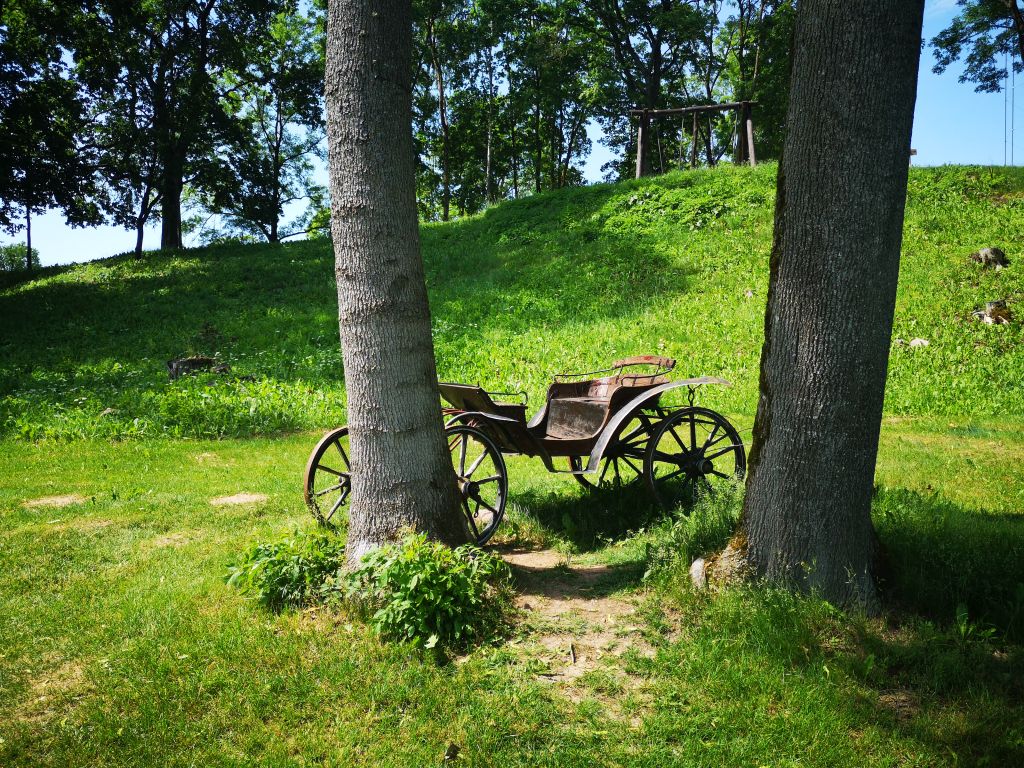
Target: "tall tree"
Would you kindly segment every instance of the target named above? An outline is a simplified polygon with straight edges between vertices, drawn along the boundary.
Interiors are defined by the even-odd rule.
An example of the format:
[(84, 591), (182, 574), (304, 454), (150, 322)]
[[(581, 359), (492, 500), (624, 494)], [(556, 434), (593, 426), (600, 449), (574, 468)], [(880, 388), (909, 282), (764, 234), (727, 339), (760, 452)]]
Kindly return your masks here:
[(84, 141), (86, 104), (80, 89), (72, 77), (64, 55), (66, 9), (62, 4), (38, 2), (34, 0), (14, 0), (0, 6), (0, 127), (0, 228), (12, 233), (24, 229), (26, 233), (26, 268), (32, 270), (34, 249), (31, 244), (32, 216), (52, 208), (61, 210), (72, 225), (99, 223), (99, 210), (92, 195), (94, 191), (95, 150)]
[(787, 134), (778, 176), (776, 215), (758, 403), (743, 519), (747, 559), (758, 575), (802, 589), (814, 589), (833, 603), (876, 605), (876, 536), (869, 516), (898, 275), (924, 0), (865, 0), (855, 5), (844, 0), (800, 0), (797, 13)]
[(1024, 71), (1024, 7), (1019, 0), (958, 0), (961, 11), (946, 28), (931, 40), (936, 60), (934, 71), (939, 74), (962, 57), (965, 61), (965, 67), (959, 82), (974, 82), (978, 92), (998, 92), (1003, 86), (1006, 76), (1005, 58), (1010, 58), (1017, 73)]
[[(313, 181), (314, 159), (323, 157), (323, 60), (314, 30), (316, 21), (293, 8), (278, 13), (267, 32), (250, 46), (251, 53), (244, 69), (224, 75), (225, 109), (233, 122), (216, 151), (216, 170), (207, 186), (205, 207), (224, 218), (231, 230), (275, 242), (307, 233), (309, 217), (323, 202), (325, 191)], [(286, 207), (306, 202), (306, 210), (290, 223), (282, 222)]]
[(428, 304), (420, 250), (415, 191), (415, 163), (411, 127), (411, 85), (412, 17), (411, 0), (329, 0), (326, 88), (333, 237), (339, 302), (339, 322), (348, 397), (351, 460), (353, 468), (348, 555), (354, 561), (370, 548), (394, 537), (403, 526), (412, 526), (450, 544), (466, 540), (460, 513), (455, 477), (442, 429)]
[[(75, 58), (78, 75), (99, 100), (94, 117), (99, 132), (110, 134), (104, 144), (123, 146), (120, 156), (140, 163), (140, 171), (118, 169), (115, 178), (130, 177), (131, 204), (141, 212), (152, 207), (152, 194), (159, 197), (162, 249), (182, 246), (182, 195), (188, 183), (202, 185), (203, 177), (214, 165), (209, 160), (218, 137), (229, 122), (223, 108), (222, 74), (226, 70), (240, 71), (245, 67), (251, 41), (258, 40), (272, 21), (279, 0), (100, 0), (85, 5), (76, 20)], [(120, 118), (131, 108), (138, 118), (129, 126)], [(151, 174), (153, 191), (147, 191)]]

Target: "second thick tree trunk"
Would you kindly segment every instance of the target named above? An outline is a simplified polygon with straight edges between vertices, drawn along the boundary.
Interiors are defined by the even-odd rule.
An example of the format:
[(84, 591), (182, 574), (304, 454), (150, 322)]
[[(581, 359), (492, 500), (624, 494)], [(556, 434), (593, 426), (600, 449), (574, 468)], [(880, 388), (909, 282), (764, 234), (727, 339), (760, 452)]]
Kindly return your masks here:
[(758, 574), (776, 582), (816, 591), (834, 603), (876, 605), (874, 570), (876, 543), (870, 509), (898, 272), (924, 0), (863, 0), (802, 0), (797, 19), (786, 142), (779, 171), (776, 216), (758, 405), (744, 513), (747, 559)]
[(349, 560), (356, 560), (370, 548), (392, 539), (404, 525), (453, 544), (466, 538), (458, 504), (456, 482), (442, 429), (428, 305), (419, 243), (411, 123), (411, 0), (331, 0), (329, 7), (326, 84), (333, 239), (335, 248), (340, 328), (348, 402), (351, 460), (354, 468), (348, 549)]

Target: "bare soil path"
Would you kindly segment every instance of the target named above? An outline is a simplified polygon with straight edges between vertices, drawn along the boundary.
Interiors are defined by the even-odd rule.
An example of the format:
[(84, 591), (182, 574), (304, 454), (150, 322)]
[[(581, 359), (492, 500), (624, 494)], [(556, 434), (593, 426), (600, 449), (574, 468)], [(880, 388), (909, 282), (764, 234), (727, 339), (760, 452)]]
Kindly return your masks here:
[(550, 549), (499, 548), (498, 552), (512, 568), (519, 594), (516, 602), (524, 617), (521, 638), (515, 642), (520, 652), (530, 661), (538, 679), (552, 683), (569, 699), (578, 701), (591, 696), (612, 705), (613, 714), (623, 714), (616, 702), (623, 692), (643, 699), (643, 677), (630, 670), (630, 661), (639, 657), (653, 657), (655, 650), (645, 636), (645, 623), (638, 614), (642, 596), (630, 587), (638, 581), (637, 569), (631, 566), (575, 565), (565, 555)]

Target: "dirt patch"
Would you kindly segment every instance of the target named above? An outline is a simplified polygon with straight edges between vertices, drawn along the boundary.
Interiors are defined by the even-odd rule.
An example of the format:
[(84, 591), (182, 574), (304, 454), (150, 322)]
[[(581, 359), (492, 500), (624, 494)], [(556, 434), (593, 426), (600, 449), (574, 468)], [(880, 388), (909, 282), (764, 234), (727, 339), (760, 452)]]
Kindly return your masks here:
[(201, 452), (203, 453), (195, 454), (194, 459), (199, 463), (207, 463), (214, 462), (218, 461), (219, 457), (215, 453), (209, 452)]
[(243, 493), (245, 492), (227, 496), (217, 497), (210, 500), (210, 504), (216, 506), (224, 506), (254, 504), (268, 501), (268, 496), (264, 494), (254, 493)]
[(170, 547), (177, 548), (183, 546), (192, 540), (188, 534), (180, 532), (160, 536), (153, 539), (148, 542), (149, 546), (156, 548), (165, 548)]
[(90, 685), (86, 679), (84, 665), (78, 661), (68, 661), (37, 677), (29, 683), (28, 694), (23, 704), (18, 710), (17, 718), (23, 722), (36, 723), (45, 723), (69, 704), (81, 698), (90, 691)]
[[(624, 657), (628, 654), (654, 656), (654, 650), (644, 637), (642, 623), (637, 614), (637, 596), (621, 594), (622, 587), (635, 575), (634, 569), (605, 566), (573, 566), (565, 556), (551, 550), (523, 550), (509, 549), (500, 554), (512, 567), (519, 593), (515, 603), (523, 611), (526, 633), (520, 645), (524, 654), (540, 664), (537, 677), (558, 686), (562, 694), (575, 703), (588, 695), (613, 703), (618, 700), (622, 691), (634, 691), (642, 687), (643, 681), (626, 673)], [(617, 705), (608, 710), (613, 716), (620, 711)], [(605, 695), (608, 690), (619, 691), (614, 695)]]
[(23, 506), (27, 508), (61, 508), (73, 505), (83, 504), (87, 501), (86, 497), (76, 494), (41, 497), (24, 501)]
[(894, 714), (898, 721), (903, 722), (913, 719), (920, 712), (920, 704), (916, 697), (911, 692), (904, 690), (894, 690), (881, 693), (879, 697), (879, 702), (882, 707)]

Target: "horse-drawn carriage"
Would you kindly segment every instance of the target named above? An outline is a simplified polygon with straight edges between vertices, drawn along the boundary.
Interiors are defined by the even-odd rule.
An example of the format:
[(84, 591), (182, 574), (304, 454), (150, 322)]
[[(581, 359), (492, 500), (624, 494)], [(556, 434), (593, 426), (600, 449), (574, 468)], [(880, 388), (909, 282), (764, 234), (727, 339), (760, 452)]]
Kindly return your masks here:
[[(489, 392), (478, 386), (440, 382), (440, 396), (451, 406), (443, 408), (446, 434), (466, 518), (474, 540), (481, 546), (491, 538), (503, 517), (508, 495), (508, 474), (504, 455), (538, 456), (551, 473), (570, 474), (587, 489), (622, 487), (643, 482), (655, 500), (666, 509), (687, 501), (716, 483), (744, 477), (746, 465), (744, 446), (736, 429), (722, 414), (693, 404), (696, 390), (705, 384), (730, 384), (717, 376), (669, 381), (675, 360), (655, 356), (639, 356), (616, 361), (609, 369), (581, 374), (556, 375), (542, 407), (527, 420), (527, 394)], [(318, 520), (327, 524), (348, 502), (351, 486), (347, 426), (328, 432), (314, 448), (306, 468), (304, 488), (307, 505)], [(684, 405), (665, 405), (665, 394), (686, 387), (689, 401)]]

